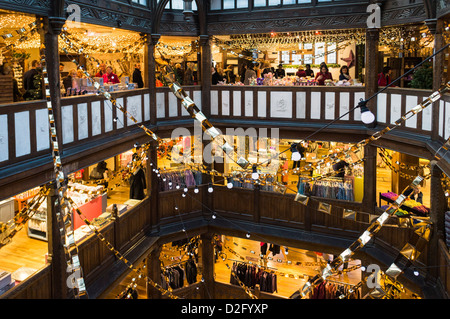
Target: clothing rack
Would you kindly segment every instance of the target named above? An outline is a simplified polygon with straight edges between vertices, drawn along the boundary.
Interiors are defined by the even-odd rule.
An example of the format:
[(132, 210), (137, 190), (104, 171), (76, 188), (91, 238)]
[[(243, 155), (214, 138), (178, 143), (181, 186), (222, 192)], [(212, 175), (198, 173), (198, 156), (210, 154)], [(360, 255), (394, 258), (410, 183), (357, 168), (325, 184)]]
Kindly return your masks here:
[(327, 282), (334, 283), (338, 284), (351, 286), (355, 286), (355, 284), (348, 283), (332, 280), (326, 279), (325, 281)]
[(275, 271), (279, 271), (277, 270), (279, 269), (271, 267), (267, 266), (262, 266), (252, 262), (248, 262), (240, 260), (230, 259), (228, 260), (241, 263), (243, 263), (256, 266), (264, 269), (270, 269)]

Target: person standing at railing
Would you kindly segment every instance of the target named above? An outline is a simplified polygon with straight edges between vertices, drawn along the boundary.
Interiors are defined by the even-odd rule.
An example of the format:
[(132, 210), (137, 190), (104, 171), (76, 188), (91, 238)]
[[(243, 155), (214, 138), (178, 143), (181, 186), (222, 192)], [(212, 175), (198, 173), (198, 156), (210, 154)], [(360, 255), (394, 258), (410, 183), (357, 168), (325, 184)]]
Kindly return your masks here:
[(103, 77), (103, 75), (107, 73), (106, 70), (106, 64), (102, 63), (101, 65), (100, 63), (99, 70), (95, 76), (98, 77)]
[(311, 65), (310, 64), (306, 64), (305, 67), (305, 71), (307, 78), (308, 76), (310, 77), (314, 77), (314, 72), (311, 68)]
[(31, 100), (40, 99), (42, 95), (42, 84), (40, 85), (42, 82), (41, 73), (42, 75), (41, 69), (40, 71), (41, 65), (38, 60), (33, 60), (31, 64), (31, 69), (24, 74), (23, 79), (23, 84), (26, 91), (24, 95), (24, 100)]
[(250, 79), (253, 78), (251, 77), (256, 78), (256, 72), (254, 70), (254, 66), (251, 62), (248, 66), (246, 71), (245, 72), (244, 85), (249, 85), (250, 83)]
[(143, 88), (144, 86), (144, 85), (140, 68), (141, 68), (140, 64), (138, 63), (135, 64), (135, 69), (133, 73), (132, 80), (133, 83), (136, 83), (138, 88)]
[(378, 76), (378, 85), (381, 86), (386, 86), (390, 84), (391, 82), (391, 75), (392, 71), (391, 67), (387, 66), (385, 68), (384, 66), (382, 73), (381, 72)]
[(277, 79), (281, 79), (285, 77), (285, 69), (284, 71), (283, 66), (284, 65), (280, 64), (279, 63), (278, 68), (275, 72), (275, 76)]
[(111, 66), (108, 66), (106, 69), (106, 74), (103, 75), (104, 83), (110, 83), (115, 84), (120, 83), (120, 81), (117, 75), (113, 73), (113, 70)]
[(333, 80), (332, 75), (329, 71), (327, 66), (328, 65), (325, 64), (321, 65), (321, 66), (319, 74), (318, 72), (315, 79), (318, 83), (318, 85), (325, 85), (325, 81), (328, 80)]
[(349, 68), (345, 65), (341, 67), (340, 72), (339, 81), (351, 81), (352, 79), (349, 73)]

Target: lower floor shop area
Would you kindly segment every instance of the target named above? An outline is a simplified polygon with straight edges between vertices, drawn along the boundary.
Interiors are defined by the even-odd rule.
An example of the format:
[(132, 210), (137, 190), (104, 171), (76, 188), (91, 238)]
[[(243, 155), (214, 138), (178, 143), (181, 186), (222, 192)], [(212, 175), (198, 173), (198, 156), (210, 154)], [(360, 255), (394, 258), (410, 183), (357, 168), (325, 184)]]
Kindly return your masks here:
[[(233, 299), (237, 297), (233, 287), (247, 288), (254, 292), (256, 289), (265, 294), (269, 294), (277, 298), (288, 299), (311, 278), (320, 273), (323, 268), (336, 257), (331, 254), (284, 246), (253, 240), (222, 235), (216, 237), (214, 248), (214, 280), (225, 285), (223, 289), (228, 291), (215, 292), (226, 299)], [(193, 237), (185, 240), (163, 245), (160, 256), (161, 268), (161, 280), (157, 283), (164, 287), (171, 287), (174, 295), (193, 284), (199, 283), (204, 280), (202, 273), (202, 243)], [(352, 290), (363, 278), (370, 275), (360, 260), (354, 259), (340, 267), (338, 272), (307, 296), (307, 299), (341, 299), (344, 295), (348, 299), (362, 299), (367, 291), (360, 288)], [(147, 285), (145, 279), (138, 280), (135, 273), (131, 272), (125, 279), (111, 289), (103, 298), (108, 299), (148, 299), (148, 289), (156, 289), (150, 285)], [(412, 299), (420, 296), (405, 288), (400, 295), (400, 299)], [(138, 268), (142, 269), (149, 263), (145, 260)], [(136, 288), (130, 290), (134, 283)], [(195, 275), (191, 275), (193, 267)], [(194, 247), (188, 243), (195, 243)]]
[[(75, 202), (75, 207), (81, 210), (83, 214), (92, 224), (97, 229), (107, 225), (111, 219), (113, 208), (117, 206), (117, 214), (122, 215), (135, 206), (146, 196), (146, 181), (142, 177), (138, 183), (135, 174), (131, 175), (133, 163), (141, 168), (144, 178), (143, 168), (146, 162), (132, 160), (133, 155), (139, 152), (134, 149), (80, 170), (69, 175), (68, 182), (67, 195)], [(0, 249), (0, 266), (1, 279), (0, 295), (31, 276), (45, 266), (48, 262), (49, 242), (49, 232), (47, 220), (49, 213), (46, 199), (42, 204), (31, 216), (21, 230), (16, 233), (9, 243)], [(41, 187), (35, 187), (0, 203), (2, 222), (6, 222), (14, 217), (25, 207), (27, 203), (33, 200)], [(78, 246), (94, 235), (93, 229), (89, 228), (75, 211), (70, 212), (76, 242)], [(133, 185), (139, 192), (139, 196), (135, 196), (137, 192), (129, 191)], [(101, 171), (101, 175), (96, 174)]]
[[(149, 163), (148, 149), (138, 145), (128, 151), (80, 169), (68, 175), (67, 195), (72, 199), (75, 205), (92, 224), (90, 228), (74, 211), (70, 211), (75, 241), (79, 246), (95, 235), (91, 227), (99, 229), (110, 224), (112, 216), (123, 216), (149, 196), (151, 176), (155, 173), (160, 194), (178, 189), (196, 193), (204, 184), (205, 173), (190, 161), (183, 161), (181, 154), (199, 156), (193, 152), (195, 145), (195, 137), (184, 137), (165, 141), (165, 147), (158, 149), (157, 162)], [(301, 146), (295, 150), (302, 154), (297, 160), (292, 156), (295, 140), (253, 139), (248, 137), (228, 136), (229, 141), (236, 149), (242, 145), (244, 150), (243, 156), (252, 164), (267, 160), (267, 154), (282, 152), (280, 156), (258, 170), (259, 175), (273, 178), (260, 186), (262, 191), (279, 192), (279, 185), (284, 185), (286, 194), (308, 194), (312, 196), (361, 203), (364, 197), (364, 156), (364, 149), (350, 151), (351, 144), (339, 142), (302, 141)], [(288, 298), (336, 257), (326, 252), (319, 252), (279, 245), (254, 236), (248, 239), (219, 236), (220, 240), (216, 244), (214, 271), (216, 282), (237, 286), (243, 284), (251, 289), (282, 298)], [(51, 213), (47, 208), (49, 200), (45, 200), (38, 209), (29, 214), (29, 219), (23, 227), (0, 251), (0, 273), (3, 277), (0, 283), (0, 295), (34, 275), (48, 263), (49, 243), (49, 225), (47, 221)], [(428, 160), (389, 150), (377, 148), (376, 175), (376, 207), (383, 208), (393, 201), (418, 174), (424, 176), (430, 173)], [(163, 274), (159, 284), (174, 290), (187, 287), (202, 280), (202, 241), (189, 242), (181, 241), (163, 245), (160, 257)], [(239, 189), (253, 189), (253, 177), (225, 156), (220, 162), (220, 151), (211, 147), (211, 151), (215, 160), (211, 165), (215, 173), (212, 177), (211, 187), (218, 185)], [(40, 187), (36, 186), (22, 193), (0, 202), (0, 221), (6, 223), (22, 211), (38, 194)], [(352, 260), (329, 281), (328, 289), (333, 284), (341, 292), (360, 282), (365, 275), (364, 266), (359, 260)], [(416, 192), (410, 194), (408, 205), (402, 207), (401, 214), (424, 212), (430, 207), (430, 181), (425, 179)], [(309, 164), (318, 162), (322, 156), (346, 151), (342, 161), (348, 164), (341, 167), (330, 165), (319, 166), (314, 170), (307, 170)], [(112, 288), (104, 298), (111, 299), (119, 298), (134, 278), (132, 272), (123, 282)], [(135, 289), (139, 298), (147, 298), (148, 287), (142, 279)], [(363, 291), (358, 291), (351, 297), (356, 299), (363, 298)], [(405, 291), (402, 297), (412, 299), (412, 292)], [(0, 239), (4, 240), (8, 233), (0, 233)]]

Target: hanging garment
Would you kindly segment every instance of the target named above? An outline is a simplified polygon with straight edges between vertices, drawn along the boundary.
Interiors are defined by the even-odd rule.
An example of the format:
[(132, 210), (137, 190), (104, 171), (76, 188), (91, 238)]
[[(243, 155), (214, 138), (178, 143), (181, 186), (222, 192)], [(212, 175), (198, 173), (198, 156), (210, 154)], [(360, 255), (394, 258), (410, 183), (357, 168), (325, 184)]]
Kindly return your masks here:
[(138, 168), (136, 172), (132, 175), (131, 176), (129, 180), (130, 186), (130, 199), (134, 199), (141, 200), (145, 198), (145, 195), (144, 190), (146, 187), (146, 177), (144, 171), (140, 168)]
[(192, 258), (188, 258), (190, 259), (186, 262), (185, 267), (186, 281), (187, 279), (188, 284), (192, 284), (196, 282), (197, 282), (197, 267), (193, 259)]

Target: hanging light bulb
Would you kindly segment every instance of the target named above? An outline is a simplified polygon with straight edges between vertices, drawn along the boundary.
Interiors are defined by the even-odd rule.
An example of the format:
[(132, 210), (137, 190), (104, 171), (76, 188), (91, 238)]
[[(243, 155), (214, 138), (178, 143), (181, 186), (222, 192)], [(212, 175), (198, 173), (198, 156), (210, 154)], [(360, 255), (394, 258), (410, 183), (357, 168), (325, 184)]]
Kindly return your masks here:
[(233, 184), (230, 177), (229, 179), (228, 177), (227, 188), (229, 189), (233, 188)]
[(208, 188), (208, 192), (211, 193), (213, 192), (213, 187), (211, 183), (209, 183)]
[(176, 185), (176, 189), (180, 189), (180, 186), (177, 182)]
[(257, 180), (259, 177), (259, 175), (257, 171), (257, 166), (255, 165), (253, 165), (253, 168), (252, 179)]
[(246, 235), (247, 238), (250, 238), (250, 234), (249, 231)]
[(171, 187), (173, 183), (171, 182), (173, 181), (169, 181), (168, 186)]
[(212, 219), (216, 219), (217, 217), (215, 213), (212, 214)]
[(419, 272), (415, 267), (413, 272), (415, 276), (419, 276)]
[(199, 193), (199, 190), (197, 186), (194, 188), (194, 193)]
[(359, 267), (361, 268), (361, 271), (365, 272), (366, 271), (366, 267), (364, 266)]
[(183, 192), (182, 197), (185, 198), (186, 196), (185, 192), (184, 194)]
[(365, 101), (361, 100), (359, 103), (361, 112), (361, 119), (364, 124), (372, 124), (375, 120), (375, 116), (369, 109), (366, 105)]
[(183, 190), (186, 194), (188, 192), (188, 188), (185, 186)]

